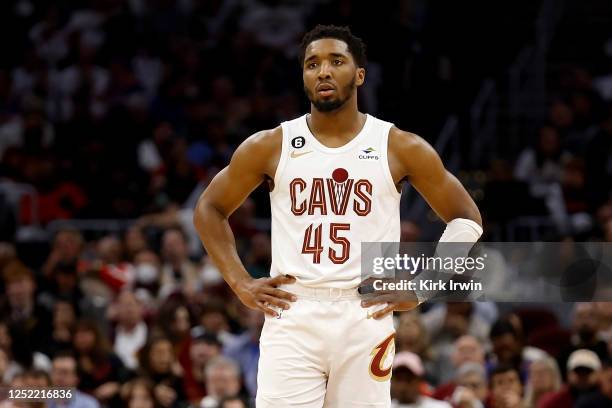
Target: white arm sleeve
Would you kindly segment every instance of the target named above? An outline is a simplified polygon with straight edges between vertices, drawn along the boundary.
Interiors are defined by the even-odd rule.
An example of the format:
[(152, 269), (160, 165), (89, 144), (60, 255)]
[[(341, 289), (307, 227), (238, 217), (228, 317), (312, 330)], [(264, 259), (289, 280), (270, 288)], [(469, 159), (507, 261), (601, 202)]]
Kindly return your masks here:
[[(462, 243), (465, 245), (438, 245), (436, 252), (436, 257), (464, 257), (468, 255), (473, 246), (478, 240), (483, 232), (482, 227), (474, 221), (463, 218), (457, 218), (450, 221), (447, 225), (442, 235), (439, 240), (439, 243), (451, 242)], [(431, 291), (416, 290), (415, 293), (418, 299), (419, 304), (425, 302), (435, 294)], [(435, 275), (430, 271), (424, 271), (419, 275), (419, 279), (432, 279)], [(449, 280), (451, 275), (447, 274), (445, 277)]]
[(457, 218), (448, 223), (439, 241), (440, 242), (457, 242), (474, 243), (479, 239), (483, 232), (482, 227), (477, 223), (469, 219)]

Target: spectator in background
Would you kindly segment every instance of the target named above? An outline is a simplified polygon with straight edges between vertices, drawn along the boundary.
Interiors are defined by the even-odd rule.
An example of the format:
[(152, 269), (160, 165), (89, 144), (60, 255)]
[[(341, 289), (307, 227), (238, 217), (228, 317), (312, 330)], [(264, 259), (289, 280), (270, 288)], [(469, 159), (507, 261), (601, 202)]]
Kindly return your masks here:
[(51, 250), (42, 268), (43, 274), (47, 277), (49, 277), (55, 269), (58, 263), (62, 263), (69, 264), (78, 261), (84, 244), (83, 237), (79, 231), (72, 229), (63, 229), (58, 231), (53, 240)]
[(135, 254), (133, 259), (134, 269), (135, 267), (134, 274), (133, 288), (143, 294), (149, 301), (147, 302), (150, 307), (155, 306), (160, 284), (160, 268), (161, 270), (160, 260), (156, 253), (150, 250), (146, 249)]
[(161, 332), (167, 338), (172, 342), (176, 355), (181, 355), (188, 346), (190, 339), (190, 330), (192, 326), (191, 315), (189, 308), (189, 304), (180, 298), (170, 298), (165, 303), (160, 306), (156, 320), (156, 330)]
[(221, 399), (218, 405), (219, 408), (248, 408), (248, 406), (244, 399), (236, 396), (232, 397), (225, 397)]
[(234, 337), (230, 332), (229, 318), (226, 311), (226, 307), (224, 304), (222, 299), (209, 299), (205, 303), (201, 305), (201, 309), (199, 321), (200, 327), (204, 329), (206, 332), (215, 333), (218, 337), (222, 344), (224, 344)]
[(525, 388), (524, 408), (537, 408), (540, 400), (545, 393), (556, 392), (561, 388), (561, 377), (557, 363), (552, 357), (546, 357), (545, 358), (536, 360), (532, 362), (529, 368), (529, 374), (528, 381)]
[(562, 149), (559, 133), (554, 127), (545, 126), (540, 129), (536, 146), (527, 148), (520, 154), (517, 160), (514, 171), (515, 179), (529, 184), (531, 197), (543, 200), (551, 216), (560, 232), (565, 233), (568, 227), (566, 210), (561, 188), (562, 170), (562, 160), (568, 156)]
[(135, 370), (138, 366), (137, 353), (143, 347), (146, 342), (148, 334), (148, 327), (144, 320), (143, 309), (141, 302), (131, 290), (122, 290), (119, 294), (114, 304), (109, 307), (108, 312), (109, 319), (116, 321), (116, 326), (114, 332), (114, 343), (113, 347), (114, 351), (128, 369)]
[(2, 277), (4, 282), (6, 297), (0, 301), (0, 318), (3, 318), (10, 325), (20, 326), (34, 350), (42, 350), (50, 340), (51, 326), (51, 316), (47, 309), (37, 304), (35, 300), (36, 281), (32, 271), (19, 261), (14, 261), (5, 266)]
[(482, 364), (467, 362), (458, 367), (456, 378), (456, 382), (457, 386), (449, 400), (456, 408), (483, 408), (487, 400), (488, 394), (487, 381), (485, 368)]
[(606, 360), (603, 364), (599, 379), (599, 389), (594, 393), (586, 395), (578, 400), (576, 404), (576, 408), (607, 408), (612, 406), (612, 360)]
[(436, 349), (447, 345), (463, 335), (469, 334), (475, 337), (480, 341), (485, 341), (490, 328), (486, 320), (477, 313), (474, 304), (469, 302), (449, 302), (439, 306), (422, 315), (423, 322), (431, 338), (435, 339), (432, 346)]
[(47, 354), (51, 356), (55, 355), (56, 352), (70, 348), (72, 344), (72, 340), (77, 318), (76, 310), (72, 302), (62, 300), (55, 301), (53, 308), (53, 330), (51, 336), (51, 340), (47, 349)]
[(127, 408), (155, 408), (157, 405), (155, 400), (153, 384), (147, 378), (137, 378), (128, 382), (122, 386), (121, 394), (124, 405)]
[(450, 404), (426, 396), (422, 394), (423, 388), (425, 370), (420, 358), (413, 352), (403, 351), (396, 354), (393, 361), (393, 371), (391, 381), (391, 386), (392, 408), (450, 408)]
[(97, 242), (96, 247), (96, 254), (98, 258), (103, 264), (108, 265), (119, 265), (123, 258), (123, 250), (122, 241), (114, 235), (109, 235), (102, 238)]
[(539, 131), (537, 141), (535, 147), (528, 147), (520, 154), (517, 160), (514, 171), (514, 175), (516, 179), (529, 183), (532, 188), (532, 193), (536, 196), (542, 196), (539, 192), (541, 188), (560, 183), (562, 174), (562, 169), (561, 162), (563, 154), (560, 138), (558, 132), (554, 127), (548, 126), (543, 126)]
[(463, 335), (454, 342), (448, 358), (448, 356), (440, 362), (437, 366), (440, 370), (437, 377), (440, 382), (446, 382), (453, 378), (458, 367), (467, 362), (472, 362), (484, 365), (485, 361), (485, 352), (482, 344), (476, 337), (469, 335)]
[(126, 379), (127, 374), (121, 360), (114, 354), (108, 341), (103, 335), (98, 325), (94, 321), (82, 320), (77, 323), (73, 339), (73, 348), (76, 353), (78, 374), (81, 390), (91, 394), (97, 399), (109, 404), (118, 403), (119, 399), (120, 384)]
[[(596, 302), (596, 308), (598, 309), (598, 313), (600, 317), (600, 323), (598, 333), (598, 337), (603, 341), (607, 343), (608, 349), (608, 355), (611, 356), (612, 354), (612, 302)], [(610, 226), (611, 238), (612, 236), (612, 220), (610, 220)]]
[(78, 266), (76, 260), (69, 262), (57, 262), (51, 273), (48, 277), (47, 288), (39, 297), (39, 302), (49, 309), (52, 309), (54, 302), (58, 299), (68, 300), (75, 308), (87, 307), (83, 304), (84, 298), (83, 293), (78, 285), (79, 281), (78, 270)]
[(457, 368), (468, 362), (480, 364), (485, 364), (485, 355), (484, 348), (480, 341), (475, 336), (465, 335), (460, 337), (455, 341), (453, 351), (451, 355), (451, 360), (454, 367)]
[[(51, 385), (49, 376), (47, 372), (40, 370), (29, 370), (21, 374), (21, 383), (18, 388), (26, 389), (47, 388)], [(45, 401), (35, 401), (23, 402), (18, 400), (10, 401), (15, 402), (18, 407), (29, 408), (46, 408), (47, 406)]]
[(396, 349), (399, 351), (410, 351), (418, 355), (422, 360), (428, 362), (431, 358), (431, 351), (429, 347), (430, 341), (429, 335), (426, 331), (419, 313), (413, 312), (399, 313), (399, 321), (396, 333)]
[(36, 370), (42, 370), (48, 372), (51, 367), (51, 362), (45, 354), (34, 350), (32, 345), (33, 339), (30, 338), (27, 328), (22, 325), (9, 325), (5, 322), (0, 321), (0, 346), (7, 354), (9, 358), (9, 363), (4, 375), (6, 381), (10, 381), (14, 377), (27, 371)]
[(587, 349), (596, 353), (600, 361), (605, 360), (608, 356), (607, 344), (598, 338), (598, 332), (600, 328), (600, 311), (596, 304), (583, 302), (584, 303), (576, 303), (574, 307), (574, 316), (571, 329), (572, 333), (570, 340), (571, 343), (561, 351), (558, 357), (558, 363), (559, 367), (566, 367), (570, 354), (579, 349)]
[(146, 237), (141, 226), (137, 225), (131, 225), (127, 230), (124, 236), (123, 243), (127, 260), (134, 262), (134, 259), (137, 254), (148, 249), (148, 245)]
[(203, 398), (200, 404), (200, 408), (216, 408), (221, 400), (226, 397), (235, 397), (239, 395), (242, 387), (241, 382), (240, 369), (236, 362), (231, 359), (221, 356), (219, 356), (210, 361), (206, 368), (205, 372), (207, 396)]
[[(468, 335), (464, 335), (457, 339), (454, 343), (450, 358), (450, 362), (442, 373), (440, 377), (446, 382), (436, 388), (434, 395), (437, 399), (447, 400), (454, 392), (457, 385), (458, 369), (464, 365), (470, 363), (478, 365), (484, 368), (485, 358), (485, 354), (483, 346), (475, 337)], [(486, 374), (485, 376), (485, 384), (486, 382)]]
[[(452, 375), (452, 367), (449, 367), (450, 356), (453, 349), (453, 344), (459, 337), (469, 334), (482, 341), (486, 340), (489, 329), (489, 324), (475, 312), (475, 308), (473, 304), (468, 302), (448, 302), (450, 303), (438, 305), (423, 315), (422, 319), (431, 340), (430, 346), (435, 357), (433, 366), (427, 372), (433, 376), (434, 383), (438, 384), (449, 379)], [(443, 378), (445, 373), (449, 373), (448, 377)]]
[(169, 339), (161, 336), (153, 336), (145, 346), (139, 351), (139, 362), (141, 375), (153, 382), (155, 399), (161, 406), (165, 408), (182, 406), (185, 402), (186, 398), (183, 392), (180, 365), (178, 364), (172, 344)]
[(248, 309), (241, 305), (243, 312), (241, 315), (243, 319), (242, 324), (246, 329), (244, 333), (225, 343), (224, 348), (224, 355), (231, 358), (237, 362), (244, 376), (245, 385), (248, 392), (251, 397), (255, 397), (257, 389), (257, 378), (258, 362), (260, 353), (259, 348), (259, 341), (264, 322), (264, 314), (259, 310)]
[(538, 408), (573, 408), (575, 403), (580, 397), (588, 394), (596, 390), (598, 382), (598, 378), (601, 367), (601, 362), (598, 356), (594, 352), (584, 349), (573, 351), (568, 360), (567, 367), (567, 384), (562, 387), (559, 391), (545, 394), (539, 399)]
[(489, 373), (493, 371), (497, 365), (501, 365), (514, 367), (520, 374), (521, 381), (526, 380), (528, 373), (528, 369), (530, 362), (536, 359), (544, 358), (548, 355), (543, 351), (534, 347), (524, 346), (522, 330), (520, 326), (520, 322), (516, 316), (510, 315), (495, 322), (490, 331), (490, 338), (493, 349), (493, 354), (488, 362)]
[(197, 266), (188, 258), (188, 253), (187, 240), (182, 230), (178, 228), (170, 228), (163, 233), (162, 240), (162, 249), (161, 249), (163, 261), (161, 281), (160, 296), (167, 297), (175, 291), (180, 291), (187, 296), (194, 296), (201, 288), (201, 280)]
[(59, 166), (57, 157), (48, 152), (43, 152), (30, 156), (25, 162), (24, 172), (28, 182), (34, 185), (37, 191), (37, 201), (32, 200), (32, 196), (26, 195), (21, 203), (22, 220), (27, 224), (35, 221), (30, 214), (37, 213), (40, 224), (45, 225), (54, 220), (63, 219), (70, 219), (78, 216), (80, 211), (86, 206), (88, 199), (81, 187), (72, 181), (60, 178), (59, 173)]
[[(79, 377), (77, 373), (77, 363), (75, 357), (71, 354), (67, 352), (61, 352), (55, 356), (52, 363), (51, 380), (54, 387), (76, 388), (79, 384)], [(99, 408), (100, 404), (95, 399), (79, 390), (74, 390), (74, 398), (65, 401), (55, 400), (49, 402), (49, 408)]]
[(489, 407), (493, 408), (523, 408), (522, 397), (523, 387), (520, 378), (519, 372), (513, 365), (497, 365), (490, 378), (491, 391)]
[(201, 400), (206, 394), (205, 368), (209, 362), (222, 353), (222, 345), (215, 333), (204, 331), (201, 327), (197, 327), (192, 330), (192, 337), (189, 349), (189, 358), (185, 359), (182, 365), (184, 373), (183, 380), (183, 387), (187, 398), (190, 402), (195, 403)]

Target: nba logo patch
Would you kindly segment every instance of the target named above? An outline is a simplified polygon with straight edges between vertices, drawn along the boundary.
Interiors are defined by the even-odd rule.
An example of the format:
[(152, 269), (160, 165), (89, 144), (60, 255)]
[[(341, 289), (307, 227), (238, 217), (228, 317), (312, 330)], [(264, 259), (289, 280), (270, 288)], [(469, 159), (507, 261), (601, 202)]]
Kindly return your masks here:
[(358, 159), (364, 161), (378, 161), (380, 158), (379, 152), (374, 148), (370, 146), (364, 146), (359, 149), (358, 154)]

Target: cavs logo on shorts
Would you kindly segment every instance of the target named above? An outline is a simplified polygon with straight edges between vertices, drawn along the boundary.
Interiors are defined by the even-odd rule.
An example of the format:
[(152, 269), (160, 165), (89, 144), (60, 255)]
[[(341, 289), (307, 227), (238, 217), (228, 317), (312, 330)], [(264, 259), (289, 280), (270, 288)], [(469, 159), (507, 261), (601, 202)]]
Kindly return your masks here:
[(372, 356), (369, 368), (369, 373), (372, 378), (377, 381), (385, 381), (390, 378), (392, 369), (392, 363), (389, 363), (388, 367), (382, 367), (389, 354), (394, 355), (395, 346), (394, 344), (395, 332), (386, 338), (373, 349), (370, 355)]

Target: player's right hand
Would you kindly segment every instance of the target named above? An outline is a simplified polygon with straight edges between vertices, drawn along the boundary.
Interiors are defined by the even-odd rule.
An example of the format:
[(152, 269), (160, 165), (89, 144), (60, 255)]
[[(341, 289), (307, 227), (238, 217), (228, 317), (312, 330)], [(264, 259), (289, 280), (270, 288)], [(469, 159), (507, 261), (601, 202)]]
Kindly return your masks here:
[(284, 310), (291, 308), (289, 302), (293, 302), (298, 299), (295, 295), (277, 288), (279, 285), (295, 283), (295, 277), (288, 275), (282, 275), (272, 278), (261, 278), (257, 279), (251, 278), (243, 279), (236, 284), (234, 291), (244, 305), (250, 308), (260, 310), (274, 318), (279, 314), (272, 308), (278, 308)]

